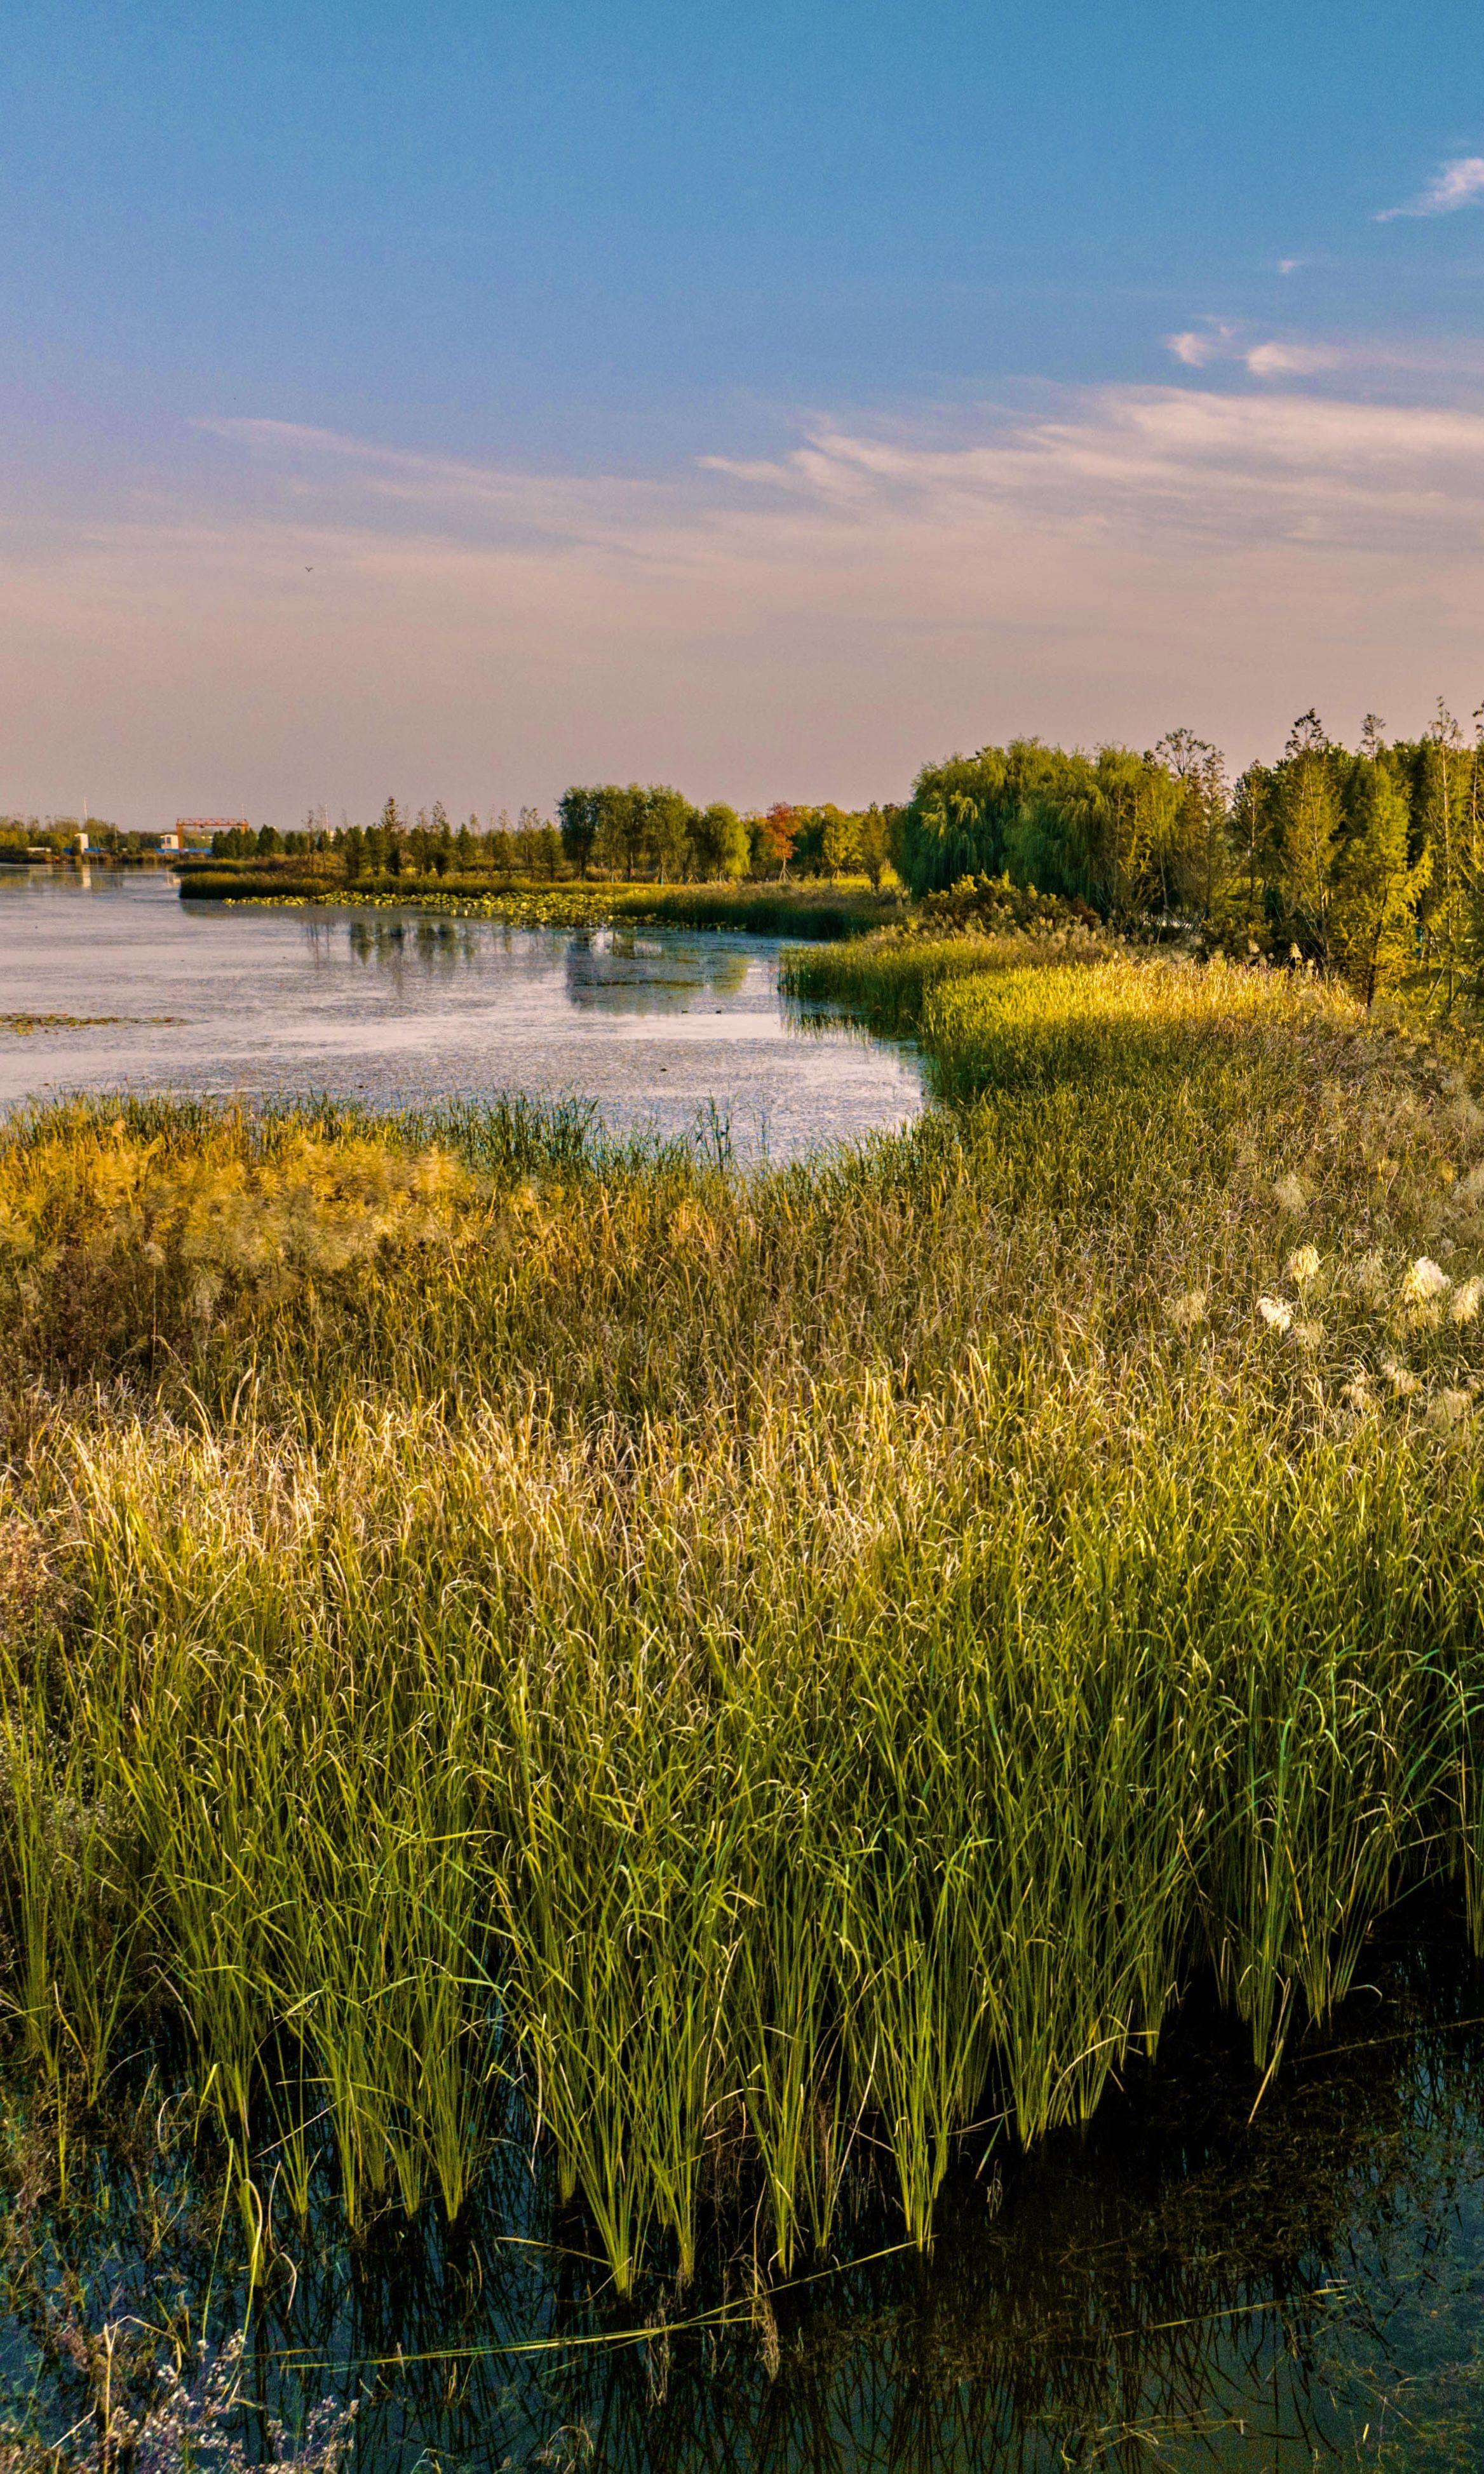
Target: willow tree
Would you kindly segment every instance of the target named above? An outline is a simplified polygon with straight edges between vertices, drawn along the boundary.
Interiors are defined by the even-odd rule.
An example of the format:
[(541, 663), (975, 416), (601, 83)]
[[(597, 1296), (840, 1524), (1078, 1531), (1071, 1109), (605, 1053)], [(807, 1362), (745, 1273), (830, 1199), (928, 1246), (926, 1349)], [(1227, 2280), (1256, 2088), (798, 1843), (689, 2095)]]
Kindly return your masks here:
[(697, 872), (704, 880), (739, 879), (746, 874), (750, 856), (749, 833), (735, 810), (724, 803), (714, 803), (693, 816), (692, 846)]

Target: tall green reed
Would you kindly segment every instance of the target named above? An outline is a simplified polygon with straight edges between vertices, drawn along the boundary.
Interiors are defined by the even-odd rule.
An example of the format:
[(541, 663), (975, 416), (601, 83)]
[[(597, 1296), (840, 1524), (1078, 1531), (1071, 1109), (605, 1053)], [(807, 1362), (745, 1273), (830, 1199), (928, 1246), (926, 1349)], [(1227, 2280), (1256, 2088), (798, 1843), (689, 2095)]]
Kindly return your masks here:
[(12, 1339), (10, 1504), (52, 1580), (12, 1594), (0, 1634), (7, 1992), (41, 2074), (91, 2089), (140, 2036), (183, 2035), (196, 2086), (245, 2161), (244, 2206), (307, 2208), (319, 2114), (353, 2223), (387, 2206), (460, 2208), (520, 2094), (623, 2287), (657, 2256), (690, 2272), (710, 2207), (743, 2193), (781, 2265), (834, 2237), (857, 2159), (890, 2181), (912, 2238), (926, 2242), (952, 2142), (970, 2122), (1029, 2138), (1089, 2114), (1128, 2055), (1150, 2050), (1193, 1967), (1209, 1964), (1250, 2029), (1256, 2074), (1344, 1994), (1377, 1909), (1421, 1875), (1461, 1878), (1478, 1930), (1480, 1649), (1479, 1111), (1462, 1062), (1366, 1024), (1340, 999), (1275, 977), (1135, 964), (1015, 969), (991, 955), (923, 996), (922, 1030), (950, 1107), (896, 1139), (788, 1172), (727, 1172), (680, 1148), (609, 1150), (589, 1124), (509, 1113), (378, 1128), (330, 1109), (255, 1119), (198, 1109), (61, 1110), (0, 1140), (0, 1302)]

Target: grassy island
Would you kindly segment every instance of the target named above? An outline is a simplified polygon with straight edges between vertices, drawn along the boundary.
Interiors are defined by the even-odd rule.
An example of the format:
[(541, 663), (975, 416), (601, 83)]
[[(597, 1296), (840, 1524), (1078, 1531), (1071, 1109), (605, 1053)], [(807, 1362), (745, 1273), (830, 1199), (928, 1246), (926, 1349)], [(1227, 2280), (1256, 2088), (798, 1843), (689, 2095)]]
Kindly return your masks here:
[(648, 882), (501, 880), (474, 876), (426, 880), (379, 876), (352, 883), (307, 873), (296, 862), (269, 861), (243, 866), (230, 862), (182, 868), (180, 892), (185, 900), (419, 909), (452, 916), (485, 918), (523, 928), (582, 928), (631, 923), (723, 930), (819, 940), (838, 940), (886, 925), (901, 909), (901, 902), (861, 885), (766, 883), (674, 885)]
[(429, 2204), (456, 2217), (496, 2150), (521, 2155), (580, 2207), (620, 2291), (653, 2264), (680, 2276), (731, 2220), (775, 2272), (830, 2249), (864, 2172), (925, 2244), (952, 2143), (970, 2126), (981, 2147), (1083, 2118), (1201, 1976), (1247, 2025), (1254, 2095), (1297, 2030), (1346, 1993), (1375, 1918), (1418, 1880), (1452, 1882), (1475, 1943), (1484, 1941), (1483, 1113), (1478, 1064), (1300, 972), (1129, 958), (1065, 912), (991, 934), (883, 936), (796, 958), (794, 995), (917, 1031), (942, 1104), (909, 1131), (790, 1169), (723, 1169), (685, 1146), (604, 1141), (580, 1112), (502, 1105), (384, 1122), (338, 1108), (239, 1111), (169, 1099), (45, 1107), (0, 1134), (2, 1980), (19, 2068), (60, 2140), (141, 2054), (193, 2093), (263, 2254), (328, 2185), (354, 2225)]

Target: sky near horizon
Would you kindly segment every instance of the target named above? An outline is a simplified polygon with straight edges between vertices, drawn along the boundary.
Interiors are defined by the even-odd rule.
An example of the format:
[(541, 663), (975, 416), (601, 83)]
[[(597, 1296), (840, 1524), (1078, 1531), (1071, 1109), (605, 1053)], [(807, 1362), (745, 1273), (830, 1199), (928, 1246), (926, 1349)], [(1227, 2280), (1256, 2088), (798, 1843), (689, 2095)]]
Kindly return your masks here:
[(1466, 722), (1484, 693), (1484, 21), (1466, 4), (1046, 0), (1036, 9), (938, 0), (579, 0), (202, 6), (11, 0), (0, 28), (6, 138), (0, 153), (0, 811), (100, 813), (141, 828), (191, 812), (293, 824), (312, 806), (365, 818), (387, 795), (461, 813), (552, 803), (569, 780), (651, 778), (739, 804), (903, 796), (921, 762), (1014, 734), (1140, 745), (1185, 722), (1241, 763), (1275, 751), (1303, 707), (1351, 740), (1368, 709), (1415, 733), (1443, 695)]

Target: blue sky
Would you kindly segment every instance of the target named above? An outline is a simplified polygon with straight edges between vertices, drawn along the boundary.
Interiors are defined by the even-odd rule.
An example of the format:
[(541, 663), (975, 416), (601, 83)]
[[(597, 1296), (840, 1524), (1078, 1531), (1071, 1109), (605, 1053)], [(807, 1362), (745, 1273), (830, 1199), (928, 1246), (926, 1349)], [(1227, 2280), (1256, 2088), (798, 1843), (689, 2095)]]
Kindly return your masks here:
[(358, 813), (385, 793), (477, 808), (549, 800), (573, 774), (642, 774), (733, 797), (899, 795), (922, 759), (1027, 727), (1065, 740), (1147, 739), (1185, 719), (1246, 760), (1316, 697), (1340, 731), (1372, 707), (1414, 729), (1441, 691), (1467, 713), (1484, 692), (1480, 538), (1484, 510), (1484, 42), (1474, 8), (1287, 6), (685, 5), (89, 7), (12, 5), (4, 14), (0, 402), (0, 805), (112, 810), (129, 822), (205, 804), (289, 820), (313, 801)]

